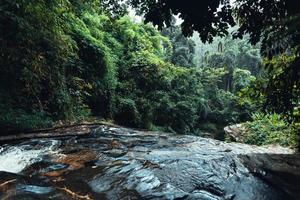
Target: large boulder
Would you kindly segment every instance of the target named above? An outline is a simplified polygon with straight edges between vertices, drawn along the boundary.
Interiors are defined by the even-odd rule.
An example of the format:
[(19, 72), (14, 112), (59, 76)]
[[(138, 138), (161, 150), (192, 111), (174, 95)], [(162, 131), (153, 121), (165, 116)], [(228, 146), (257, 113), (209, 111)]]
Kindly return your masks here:
[(246, 124), (240, 123), (242, 124), (236, 124), (229, 126), (224, 127), (225, 135), (228, 138), (232, 141), (244, 143), (245, 141), (245, 134), (247, 133), (247, 129), (245, 125)]

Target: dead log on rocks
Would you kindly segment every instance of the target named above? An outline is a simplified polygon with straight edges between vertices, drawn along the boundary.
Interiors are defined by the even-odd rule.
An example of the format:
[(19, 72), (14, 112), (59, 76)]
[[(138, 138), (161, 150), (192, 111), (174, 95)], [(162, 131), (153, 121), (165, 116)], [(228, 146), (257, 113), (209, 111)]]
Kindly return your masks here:
[(98, 122), (86, 122), (74, 124), (66, 125), (43, 129), (38, 129), (20, 133), (8, 135), (0, 136), (0, 143), (2, 143), (8, 141), (20, 140), (24, 139), (39, 138), (50, 138), (55, 137), (76, 136), (82, 136), (87, 135), (91, 133), (92, 129), (98, 126), (104, 125), (117, 128), (121, 126), (119, 126), (108, 122), (102, 121)]
[(56, 128), (45, 130), (39, 131), (41, 132), (35, 131), (26, 133), (22, 133), (4, 136), (0, 136), (0, 142), (10, 141), (17, 140), (27, 139), (34, 138), (43, 138), (56, 137), (75, 136), (79, 136), (88, 135), (91, 131), (92, 130), (91, 125), (77, 125), (75, 126), (68, 126), (64, 127)]

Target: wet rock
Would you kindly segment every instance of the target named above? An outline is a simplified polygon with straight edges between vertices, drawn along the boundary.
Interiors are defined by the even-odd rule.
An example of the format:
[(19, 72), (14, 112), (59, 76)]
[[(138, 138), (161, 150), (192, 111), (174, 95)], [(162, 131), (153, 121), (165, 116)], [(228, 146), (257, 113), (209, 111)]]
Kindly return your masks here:
[(245, 166), (247, 166), (251, 173), (258, 177), (259, 177), (270, 185), (277, 189), (276, 190), (284, 192), (287, 200), (289, 196), (291, 199), (300, 199), (300, 163), (299, 154), (283, 155), (278, 154), (270, 155), (256, 154), (250, 155), (252, 156), (246, 155), (240, 155), (240, 157)]
[(25, 193), (30, 193), (39, 194), (37, 195), (42, 194), (48, 194), (53, 191), (53, 188), (51, 187), (44, 187), (33, 185), (23, 184), (19, 184), (16, 186), (16, 190), (19, 191), (23, 191)]
[(6, 172), (0, 172), (0, 199), (16, 199), (20, 200), (27, 199), (40, 199), (48, 197), (50, 193), (54, 191), (54, 189), (50, 183), (45, 179), (42, 177), (32, 177), (19, 174), (15, 174)]
[(75, 153), (65, 154), (59, 156), (58, 159), (55, 159), (55, 162), (69, 165), (69, 170), (75, 170), (84, 167), (84, 164), (88, 162), (96, 159), (96, 153), (93, 151), (89, 149), (84, 149), (86, 150), (82, 150)]
[[(17, 167), (19, 173), (0, 172), (0, 198), (21, 199), (121, 199), (187, 199), (220, 200), (260, 200), (299, 199), (300, 183), (300, 155), (294, 154), (291, 150), (274, 146), (260, 147), (236, 143), (226, 143), (211, 139), (192, 136), (187, 136), (156, 132), (149, 132), (117, 127), (98, 126), (93, 128), (92, 133), (87, 137), (69, 137), (53, 140), (49, 139), (29, 140), (17, 144), (4, 146), (0, 153), (0, 169), (8, 169), (12, 161), (8, 160), (10, 155), (14, 155), (13, 159), (18, 158)], [(28, 158), (29, 152), (35, 152), (34, 157)]]

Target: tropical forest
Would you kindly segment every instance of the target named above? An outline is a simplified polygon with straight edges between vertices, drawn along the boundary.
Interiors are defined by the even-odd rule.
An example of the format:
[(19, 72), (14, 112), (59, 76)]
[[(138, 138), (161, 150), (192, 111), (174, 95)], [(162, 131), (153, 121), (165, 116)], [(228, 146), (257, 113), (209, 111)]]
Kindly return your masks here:
[(76, 0), (0, 0), (0, 199), (34, 200), (39, 199), (113, 200), (146, 199), (245, 200), (300, 200), (300, 7), (295, 0)]

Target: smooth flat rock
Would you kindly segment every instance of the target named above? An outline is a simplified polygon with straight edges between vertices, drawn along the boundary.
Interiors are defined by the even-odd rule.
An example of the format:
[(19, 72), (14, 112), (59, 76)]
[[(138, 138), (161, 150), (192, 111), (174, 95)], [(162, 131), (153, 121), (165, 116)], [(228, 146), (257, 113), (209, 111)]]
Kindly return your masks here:
[(157, 132), (148, 132), (118, 127), (112, 127), (104, 126), (93, 126), (91, 134), (83, 137), (68, 137), (57, 139), (32, 139), (12, 144), (2, 145), (0, 152), (0, 199), (107, 199), (111, 200), (126, 199), (173, 199), (228, 200), (267, 200), (300, 199), (300, 154), (295, 154), (289, 149), (276, 146), (260, 147), (236, 143), (227, 143), (211, 139), (184, 135), (179, 135)]

